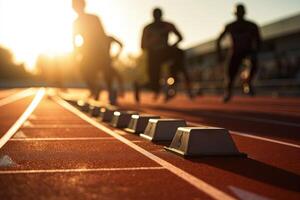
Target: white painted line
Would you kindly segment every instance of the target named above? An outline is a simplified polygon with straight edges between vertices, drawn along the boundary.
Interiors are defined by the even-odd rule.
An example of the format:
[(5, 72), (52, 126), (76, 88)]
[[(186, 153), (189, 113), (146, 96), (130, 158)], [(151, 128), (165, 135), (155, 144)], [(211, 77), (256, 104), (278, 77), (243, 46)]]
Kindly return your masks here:
[(131, 140), (131, 142), (136, 143), (143, 143), (147, 141), (137, 140)]
[(29, 141), (89, 141), (106, 140), (117, 140), (113, 137), (82, 137), (66, 138), (47, 138), (43, 137), (45, 138), (12, 138), (8, 141), (20, 141), (24, 142)]
[(300, 148), (300, 145), (290, 143), (286, 142), (278, 141), (279, 140), (270, 139), (263, 137), (252, 135), (244, 133), (234, 131), (230, 131), (230, 133), (236, 135), (244, 137), (248, 137), (250, 138), (262, 140), (270, 142), (279, 144), (293, 147), (298, 148)]
[(276, 120), (266, 119), (250, 117), (242, 116), (236, 116), (224, 114), (218, 114), (202, 111), (201, 110), (201, 115), (205, 115), (211, 117), (215, 117), (226, 118), (242, 120), (247, 121), (263, 123), (274, 124), (288, 126), (300, 127), (300, 123), (295, 123), (282, 121)]
[[(261, 140), (274, 143), (282, 145), (290, 146), (291, 147), (300, 148), (300, 145), (290, 143), (277, 140), (267, 138), (253, 135), (245, 133), (233, 131), (229, 131), (231, 134), (254, 139)], [(189, 125), (194, 126), (205, 126), (203, 125), (198, 123), (188, 122), (187, 122)]]
[(82, 125), (66, 124), (60, 124), (62, 125), (58, 124), (54, 125), (49, 124), (48, 126), (48, 124), (44, 125), (35, 125), (31, 123), (30, 125), (28, 124), (27, 124), (21, 128), (26, 129), (40, 129), (61, 128), (71, 128), (69, 129), (74, 128), (93, 128), (93, 126), (89, 125)]
[(40, 88), (42, 89), (39, 89), (30, 105), (29, 105), (25, 111), (21, 116), (13, 125), (0, 139), (0, 150), (6, 143), (18, 130), (31, 114), (38, 105), (42, 99), (45, 93), (45, 89), (44, 88)]
[(85, 169), (87, 168), (79, 169), (51, 169), (33, 170), (6, 170), (0, 171), (0, 175), (7, 174), (31, 174), (50, 173), (77, 173), (92, 172), (96, 172), (115, 171), (137, 171), (156, 170), (165, 170), (165, 168), (161, 167), (129, 167), (125, 168), (97, 168)]
[(24, 90), (9, 96), (2, 99), (0, 99), (0, 107), (14, 102), (23, 98), (30, 96), (34, 94), (34, 90), (31, 88)]
[(217, 188), (202, 180), (177, 167), (174, 165), (149, 152), (120, 135), (116, 133), (112, 130), (104, 126), (98, 122), (84, 114), (78, 110), (74, 107), (63, 100), (57, 97), (53, 97), (53, 100), (63, 107), (76, 115), (94, 126), (112, 136), (135, 150), (140, 153), (157, 163), (171, 172), (175, 175), (181, 178), (202, 192), (215, 199), (220, 200), (232, 200), (237, 199), (225, 193)]

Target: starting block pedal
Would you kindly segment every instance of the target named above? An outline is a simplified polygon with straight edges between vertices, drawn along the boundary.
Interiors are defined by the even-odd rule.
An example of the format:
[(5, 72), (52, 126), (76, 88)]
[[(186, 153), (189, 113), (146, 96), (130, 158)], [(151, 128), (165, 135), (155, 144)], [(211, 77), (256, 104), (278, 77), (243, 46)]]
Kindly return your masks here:
[(178, 128), (176, 134), (173, 139), (169, 147), (165, 147), (166, 150), (173, 152), (180, 155), (189, 157), (214, 156), (241, 156), (246, 157), (247, 155), (243, 153), (239, 152), (235, 144), (228, 131), (224, 128), (208, 127), (202, 126), (204, 127), (182, 127)]
[(113, 117), (114, 112), (118, 110), (118, 108), (114, 106), (109, 106), (105, 107), (102, 107), (100, 110), (100, 121), (105, 122), (111, 122), (111, 121)]
[(175, 134), (178, 127), (184, 127), (187, 125), (186, 124), (185, 120), (181, 119), (150, 119), (146, 128), (143, 134), (140, 134), (140, 136), (146, 139), (153, 141), (171, 141), (173, 138)]
[(113, 116), (111, 121), (111, 125), (114, 127), (119, 128), (123, 128), (127, 127), (130, 121), (132, 115), (138, 114), (137, 112), (133, 111), (115, 111), (113, 114)]
[(86, 102), (82, 100), (78, 100), (77, 102), (77, 106), (79, 107), (81, 111), (85, 112), (89, 112), (90, 105)]
[(161, 117), (154, 115), (150, 115), (145, 114), (141, 115), (132, 115), (128, 126), (125, 130), (132, 133), (138, 134), (143, 133), (147, 125), (149, 120), (152, 119), (158, 119)]

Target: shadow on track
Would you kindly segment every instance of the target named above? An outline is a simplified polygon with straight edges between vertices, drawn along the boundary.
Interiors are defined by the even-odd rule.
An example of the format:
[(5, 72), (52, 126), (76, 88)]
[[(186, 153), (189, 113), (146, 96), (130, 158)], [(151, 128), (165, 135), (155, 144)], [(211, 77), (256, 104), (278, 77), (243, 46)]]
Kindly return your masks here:
[(236, 159), (238, 158), (217, 158), (217, 162), (215, 158), (203, 158), (199, 159), (189, 159), (191, 162), (205, 164), (218, 168), (240, 175), (251, 179), (271, 185), (282, 188), (292, 191), (299, 192), (300, 188), (299, 182), (300, 180), (300, 176), (292, 172), (287, 171), (258, 161), (250, 158)]

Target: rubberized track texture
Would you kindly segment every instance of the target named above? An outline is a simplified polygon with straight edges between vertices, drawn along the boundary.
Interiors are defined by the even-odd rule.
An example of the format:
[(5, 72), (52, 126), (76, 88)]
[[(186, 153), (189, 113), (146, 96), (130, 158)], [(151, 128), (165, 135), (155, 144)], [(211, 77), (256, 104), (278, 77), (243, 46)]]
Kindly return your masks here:
[[(169, 117), (186, 119), (191, 125), (207, 125), (228, 128), (239, 150), (248, 154), (249, 158), (221, 157), (209, 157), (186, 159), (166, 151), (162, 148), (169, 143), (152, 143), (138, 136), (110, 126), (82, 112), (62, 99), (55, 95), (49, 97), (43, 89), (37, 90), (33, 89), (33, 93), (0, 107), (1, 131), (1, 140), (5, 142), (0, 150), (0, 199), (244, 199), (300, 199), (300, 179), (299, 116), (299, 109), (300, 101), (296, 99), (271, 99), (267, 100), (260, 98), (236, 98), (227, 105), (222, 104), (214, 97), (203, 97), (191, 102), (184, 97), (180, 95), (167, 104), (150, 102), (148, 93), (142, 95), (142, 103), (137, 107), (129, 97), (119, 103), (123, 109), (135, 110), (149, 114), (159, 115), (163, 118)], [(27, 110), (24, 121), (6, 142), (2, 139)], [(0, 96), (2, 100), (21, 91), (17, 90), (12, 92), (1, 91)], [(81, 94), (77, 90), (72, 92), (79, 99)]]

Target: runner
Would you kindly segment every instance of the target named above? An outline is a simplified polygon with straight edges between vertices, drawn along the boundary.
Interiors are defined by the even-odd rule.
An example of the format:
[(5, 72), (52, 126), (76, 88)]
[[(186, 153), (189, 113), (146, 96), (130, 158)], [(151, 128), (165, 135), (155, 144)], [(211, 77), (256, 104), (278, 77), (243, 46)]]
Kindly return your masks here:
[[(172, 78), (174, 79), (174, 85), (177, 81), (177, 76), (179, 72), (183, 72), (184, 76), (186, 80), (186, 85), (188, 92), (191, 97), (190, 84), (190, 80), (187, 72), (184, 67), (184, 52), (176, 46), (183, 40), (182, 35), (172, 23), (166, 22), (161, 19), (163, 14), (161, 9), (155, 8), (153, 11), (154, 22), (151, 23), (144, 28), (142, 37), (141, 48), (147, 51), (148, 57), (148, 70), (150, 81), (150, 86), (155, 94), (154, 98), (156, 99), (159, 95), (160, 85), (159, 81), (161, 76), (161, 66), (168, 61), (172, 62), (170, 68)], [(177, 41), (171, 45), (168, 43), (169, 35), (170, 33), (174, 33), (177, 37)], [(167, 100), (174, 96), (175, 92), (171, 93), (167, 91), (166, 100)]]
[(108, 70), (107, 76), (111, 77), (110, 83), (107, 84), (111, 86), (111, 87), (109, 91), (110, 95), (110, 103), (113, 105), (117, 104), (117, 97), (116, 93), (112, 87), (112, 82), (116, 77), (118, 84), (119, 94), (120, 96), (124, 96), (124, 83), (122, 78), (118, 71), (113, 67), (112, 63), (114, 59), (117, 59), (122, 51), (123, 47), (123, 45), (120, 41), (115, 38), (111, 36), (109, 36), (107, 37), (108, 41), (108, 47), (109, 47), (108, 51), (109, 53), (111, 49), (111, 45), (114, 43), (118, 44), (119, 48), (119, 50), (115, 56), (114, 57), (110, 57), (109, 62), (109, 67), (108, 65), (109, 72)]
[(107, 86), (109, 90), (111, 87), (111, 78), (108, 74), (110, 65), (110, 57), (108, 49), (109, 49), (108, 45), (107, 38), (100, 20), (97, 16), (85, 13), (85, 0), (73, 0), (73, 8), (76, 12), (78, 14), (78, 18), (75, 20), (73, 29), (73, 38), (76, 58), (80, 61), (80, 69), (82, 76), (88, 87), (90, 91), (91, 97), (97, 100), (99, 95), (100, 90), (98, 84), (97, 85), (99, 72), (103, 73), (105, 81), (108, 85)]
[(217, 46), (218, 58), (220, 62), (223, 61), (223, 57), (221, 53), (221, 42), (225, 35), (228, 34), (231, 36), (232, 43), (231, 56), (228, 67), (227, 72), (227, 81), (223, 101), (227, 102), (231, 99), (232, 93), (232, 86), (242, 63), (244, 59), (248, 58), (251, 63), (251, 70), (248, 77), (243, 86), (247, 88), (246, 92), (250, 95), (254, 96), (254, 92), (252, 86), (252, 80), (257, 70), (257, 54), (260, 46), (261, 40), (259, 28), (256, 24), (245, 19), (244, 17), (246, 13), (245, 7), (241, 4), (236, 5), (236, 11), (235, 13), (237, 20), (227, 25), (226, 26), (224, 31), (222, 32), (217, 41)]

